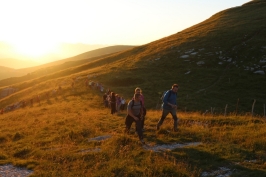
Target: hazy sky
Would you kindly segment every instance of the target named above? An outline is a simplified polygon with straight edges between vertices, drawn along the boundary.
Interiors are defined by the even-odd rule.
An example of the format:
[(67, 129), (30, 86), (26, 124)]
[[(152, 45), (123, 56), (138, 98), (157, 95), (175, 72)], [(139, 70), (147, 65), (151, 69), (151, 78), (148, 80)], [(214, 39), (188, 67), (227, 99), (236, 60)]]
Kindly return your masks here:
[(249, 2), (248, 0), (225, 0), (221, 1), (211, 0), (0, 0), (0, 42), (7, 42), (13, 45), (17, 51), (26, 54), (32, 54), (32, 56), (52, 51), (57, 44), (62, 42), (69, 43), (103, 44), (106, 45), (142, 45), (175, 33), (200, 22), (210, 17), (217, 12)]

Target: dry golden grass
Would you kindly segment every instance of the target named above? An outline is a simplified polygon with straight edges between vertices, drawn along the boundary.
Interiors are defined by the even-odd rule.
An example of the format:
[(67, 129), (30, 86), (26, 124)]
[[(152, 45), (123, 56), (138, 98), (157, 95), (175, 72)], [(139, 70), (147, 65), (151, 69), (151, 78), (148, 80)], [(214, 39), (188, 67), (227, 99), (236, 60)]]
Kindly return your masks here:
[[(19, 82), (8, 86), (18, 88), (18, 92), (0, 100), (0, 108), (10, 105), (23, 100), (28, 101), (37, 95), (41, 95), (41, 102), (0, 115), (0, 164), (12, 163), (17, 166), (23, 166), (34, 170), (33, 176), (155, 176), (200, 176), (202, 172), (216, 170), (220, 167), (225, 167), (230, 169), (234, 176), (266, 176), (266, 139), (265, 118), (258, 116), (251, 117), (250, 110), (253, 100), (257, 98), (255, 113), (262, 115), (262, 106), (265, 102), (265, 76), (258, 76), (246, 71), (242, 68), (233, 68), (229, 65), (217, 66), (218, 56), (205, 54), (223, 50), (224, 57), (234, 57), (237, 52), (237, 57), (243, 58), (243, 65), (247, 65), (251, 62), (248, 58), (256, 57), (256, 61), (264, 55), (254, 49), (261, 50), (265, 32), (263, 24), (266, 10), (262, 0), (260, 5), (249, 5), (220, 12), (207, 20), (181, 32), (157, 41), (71, 68), (59, 70), (41, 77), (29, 77), (26, 82)], [(102, 82), (104, 86), (119, 94), (124, 96), (127, 100), (132, 98), (134, 89), (138, 86), (143, 90), (148, 111), (145, 124), (145, 139), (148, 145), (158, 145), (180, 143), (201, 142), (199, 146), (189, 146), (161, 152), (146, 150), (139, 142), (133, 126), (130, 135), (124, 134), (124, 124), (125, 112), (112, 116), (109, 109), (104, 108), (101, 102), (101, 94), (94, 90), (89, 90), (84, 87), (84, 81), (88, 74), (92, 80)], [(159, 131), (154, 130), (161, 115), (160, 111), (152, 109), (160, 102), (158, 93), (170, 88), (172, 84), (177, 82), (180, 86), (178, 101), (179, 132), (172, 132), (173, 123), (171, 116), (167, 118)], [(179, 57), (192, 48), (199, 52), (205, 48), (199, 57), (192, 57), (190, 65)], [(88, 141), (92, 138), (106, 135), (111, 136), (106, 141)], [(206, 61), (206, 67), (197, 67), (196, 62), (202, 60)], [(56, 95), (52, 95), (52, 90), (57, 89), (60, 84), (63, 90)], [(73, 78), (80, 78), (76, 83), (74, 91), (70, 86)], [(215, 108), (214, 114), (207, 113), (203, 114), (210, 107)], [(228, 114), (224, 117), (224, 107), (228, 104)], [(236, 113), (236, 102), (239, 98), (238, 116)], [(244, 39), (247, 44), (246, 48), (241, 45)], [(193, 72), (189, 75), (183, 75), (189, 70)], [(203, 88), (206, 92), (197, 92)], [(47, 92), (50, 96), (46, 97)]]
[[(101, 102), (101, 93), (81, 87), (74, 91), (67, 87), (62, 94), (48, 99), (42, 99), (40, 105), (36, 103), (32, 107), (28, 106), (0, 116), (0, 160), (1, 164), (11, 163), (18, 166), (24, 166), (35, 171), (32, 176), (200, 176), (201, 172), (216, 169), (221, 166), (237, 168), (236, 176), (240, 176), (244, 173), (252, 174), (255, 167), (257, 175), (266, 174), (265, 167), (266, 132), (264, 119), (245, 116), (221, 116), (203, 115), (198, 112), (178, 112), (179, 122), (179, 132), (172, 132), (173, 123), (171, 117), (167, 118), (159, 131), (154, 130), (161, 114), (159, 110), (148, 110), (145, 125), (145, 141), (150, 145), (197, 142), (203, 143), (198, 146), (179, 148), (161, 153), (145, 150), (139, 142), (137, 137), (134, 133), (134, 124), (130, 135), (124, 134), (124, 119), (126, 115), (125, 111), (116, 115), (111, 115), (109, 109), (104, 108)], [(107, 135), (111, 137), (104, 141), (88, 141), (92, 138)], [(247, 163), (248, 160), (256, 160), (256, 163)]]

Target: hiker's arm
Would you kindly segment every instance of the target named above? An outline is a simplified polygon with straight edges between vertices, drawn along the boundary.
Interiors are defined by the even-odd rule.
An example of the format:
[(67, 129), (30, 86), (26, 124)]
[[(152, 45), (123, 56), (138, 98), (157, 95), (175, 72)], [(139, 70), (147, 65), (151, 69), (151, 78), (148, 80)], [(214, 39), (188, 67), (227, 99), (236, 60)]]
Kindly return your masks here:
[(139, 120), (139, 118), (133, 114), (131, 109), (128, 109), (128, 114), (133, 118), (136, 120)]

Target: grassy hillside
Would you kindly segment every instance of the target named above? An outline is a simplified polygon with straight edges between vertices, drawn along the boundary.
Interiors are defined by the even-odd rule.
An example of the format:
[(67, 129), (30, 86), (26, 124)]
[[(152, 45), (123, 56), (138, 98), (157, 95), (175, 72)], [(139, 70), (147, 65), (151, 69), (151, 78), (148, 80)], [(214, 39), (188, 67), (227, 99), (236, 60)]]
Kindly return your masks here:
[[(124, 133), (125, 111), (112, 116), (109, 109), (103, 107), (99, 91), (85, 88), (83, 77), (76, 83), (74, 91), (69, 85), (63, 86), (61, 91), (54, 96), (50, 89), (52, 84), (56, 82), (65, 83), (72, 78), (70, 77), (60, 79), (50, 80), (18, 92), (26, 100), (40, 94), (40, 103), (34, 101), (32, 105), (28, 105), (22, 108), (0, 115), (0, 164), (12, 164), (18, 167), (25, 167), (32, 170), (32, 176), (117, 176), (121, 177), (128, 176), (134, 177), (141, 176), (159, 177), (168, 176), (182, 176), (187, 177), (227, 175), (234, 176), (266, 176), (265, 156), (266, 142), (265, 119), (247, 116), (223, 115), (216, 116), (209, 114), (202, 115), (197, 112), (189, 113), (179, 112), (179, 132), (172, 132), (173, 123), (171, 117), (167, 118), (159, 131), (154, 130), (161, 113), (156, 110), (148, 110), (145, 125), (145, 140), (147, 145), (142, 146), (139, 142), (134, 130), (134, 123), (129, 135)], [(14, 95), (5, 100), (16, 100), (16, 96)], [(49, 92), (49, 97), (45, 96)]]
[[(32, 176), (147, 176), (151, 177), (164, 176), (183, 176), (187, 177), (210, 176), (266, 176), (266, 139), (265, 120), (263, 106), (266, 102), (266, 76), (253, 73), (263, 69), (266, 52), (265, 38), (266, 34), (266, 2), (261, 0), (256, 0), (239, 7), (225, 10), (214, 15), (205, 21), (175, 34), (139, 47), (98, 58), (93, 61), (84, 63), (59, 65), (57, 69), (42, 75), (33, 74), (13, 80), (2, 80), (0, 90), (10, 87), (18, 90), (14, 93), (0, 100), (0, 109), (16, 104), (21, 101), (28, 101), (26, 106), (0, 115), (0, 164), (11, 164), (33, 170)], [(138, 86), (142, 88), (148, 109), (146, 119), (144, 137), (146, 145), (142, 146), (139, 142), (134, 130), (133, 124), (130, 134), (124, 134), (125, 111), (112, 116), (109, 109), (103, 107), (101, 97), (103, 93), (85, 87), (84, 82), (89, 75), (91, 80), (103, 83), (105, 87), (123, 96), (128, 100), (132, 98), (134, 89)], [(160, 130), (156, 132), (155, 128), (161, 114), (159, 110), (154, 109), (159, 101), (160, 92), (170, 88), (174, 82), (180, 85), (178, 102), (179, 132), (172, 132), (173, 122), (169, 115)], [(255, 98), (254, 116), (249, 113)], [(74, 77), (76, 81), (75, 90), (70, 89)], [(58, 89), (59, 85), (63, 89), (55, 95), (53, 89)], [(40, 104), (35, 100), (39, 94)], [(33, 105), (29, 104), (34, 97)]]
[[(212, 110), (217, 114), (221, 114), (225, 111), (244, 114), (250, 114), (255, 99), (254, 114), (264, 115), (264, 109), (263, 107), (266, 102), (266, 79), (265, 75), (266, 61), (266, 45), (265, 41), (266, 31), (266, 5), (265, 1), (256, 0), (241, 6), (222, 11), (202, 22), (175, 34), (153, 42), (122, 52), (99, 58), (91, 62), (81, 65), (77, 63), (74, 68), (74, 63), (66, 63), (55, 68), (56, 73), (50, 72), (50, 68), (45, 68), (40, 71), (45, 71), (45, 76), (37, 78), (40, 75), (33, 73), (30, 75), (12, 80), (0, 81), (1, 86), (6, 86), (24, 80), (28, 80), (27, 83), (15, 84), (11, 87), (16, 87), (20, 90), (26, 89), (33, 84), (40, 84), (50, 79), (57, 79), (71, 75), (74, 77), (85, 76), (89, 75), (94, 77), (93, 80), (103, 83), (104, 85), (128, 97), (132, 97), (132, 90), (137, 86), (141, 87), (147, 99), (147, 108), (155, 108), (160, 101), (159, 98), (161, 93), (165, 90), (169, 89), (173, 83), (178, 83), (180, 86), (178, 98), (179, 106), (179, 110), (188, 111), (197, 111), (204, 112)], [(256, 74), (256, 72), (261, 73), (265, 74)]]
[[(255, 100), (254, 114), (258, 114), (262, 115), (264, 111), (263, 107), (266, 102), (266, 79), (265, 75), (266, 63), (266, 45), (265, 41), (266, 31), (266, 1), (256, 0), (242, 6), (229, 9), (219, 12), (208, 19), (185, 30), (159, 40), (122, 52), (99, 58), (91, 62), (81, 65), (83, 63), (66, 63), (53, 68), (43, 68), (40, 72), (45, 76), (38, 78), (40, 74), (36, 72), (21, 78), (16, 78), (0, 81), (0, 85), (5, 86), (12, 84), (21, 90), (25, 89), (31, 84), (13, 84), (25, 80), (29, 83), (39, 84), (52, 78), (60, 78), (68, 75), (83, 76), (90, 75), (95, 76), (94, 80), (103, 83), (105, 86), (124, 94), (126, 97), (131, 97), (133, 89), (137, 86), (141, 87), (147, 99), (147, 106), (154, 109), (159, 102), (160, 93), (170, 88), (173, 83), (177, 83), (180, 85), (179, 94), (179, 109), (185, 111), (199, 111), (204, 112), (212, 110), (218, 114), (223, 113), (226, 106), (228, 112), (232, 112), (244, 114), (250, 114), (252, 106)], [(256, 72), (261, 73), (265, 74), (256, 74)], [(30, 80), (34, 78), (38, 79)]]

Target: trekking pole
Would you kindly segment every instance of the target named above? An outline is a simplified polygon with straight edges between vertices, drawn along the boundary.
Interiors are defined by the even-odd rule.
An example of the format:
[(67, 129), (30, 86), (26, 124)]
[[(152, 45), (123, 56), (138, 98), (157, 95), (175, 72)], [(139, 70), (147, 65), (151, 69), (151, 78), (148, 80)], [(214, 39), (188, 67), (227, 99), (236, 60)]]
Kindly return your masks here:
[(253, 113), (256, 100), (255, 98), (252, 106), (252, 116), (253, 118)]
[(226, 117), (227, 110), (227, 106), (228, 106), (226, 103), (225, 110), (224, 116)]

